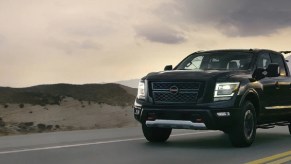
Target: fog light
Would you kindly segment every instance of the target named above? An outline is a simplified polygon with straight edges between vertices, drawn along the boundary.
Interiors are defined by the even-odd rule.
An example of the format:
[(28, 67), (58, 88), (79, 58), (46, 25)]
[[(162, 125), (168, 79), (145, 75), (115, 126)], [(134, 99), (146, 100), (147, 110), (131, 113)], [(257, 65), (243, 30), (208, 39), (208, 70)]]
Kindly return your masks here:
[(139, 115), (140, 114), (140, 110), (138, 109), (134, 109), (134, 113), (135, 115)]
[(152, 121), (156, 120), (157, 117), (155, 113), (149, 113), (147, 119), (148, 120)]
[(202, 118), (198, 118), (197, 117), (196, 122), (200, 123), (204, 121), (203, 120)]
[(230, 116), (230, 113), (228, 112), (219, 112), (218, 111), (217, 116), (221, 117), (225, 117)]

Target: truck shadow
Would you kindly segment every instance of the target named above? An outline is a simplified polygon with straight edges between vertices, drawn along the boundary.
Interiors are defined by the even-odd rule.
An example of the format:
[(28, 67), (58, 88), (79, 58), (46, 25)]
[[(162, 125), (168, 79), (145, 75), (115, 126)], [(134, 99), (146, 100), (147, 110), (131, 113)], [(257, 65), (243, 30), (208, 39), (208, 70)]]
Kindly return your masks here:
[(270, 144), (274, 145), (285, 144), (290, 142), (291, 140), (291, 135), (287, 133), (279, 133), (261, 132), (257, 134), (256, 139), (254, 143), (254, 146), (259, 146), (270, 145)]
[[(229, 139), (228, 135), (223, 133), (215, 133), (215, 134), (199, 136), (200, 135), (193, 135), (193, 137), (189, 136), (185, 137), (170, 137), (168, 141), (165, 143), (148, 143), (150, 142), (145, 143), (146, 146), (153, 147), (163, 147), (184, 148), (192, 148), (207, 149), (211, 148), (220, 149), (224, 149), (228, 148), (232, 149), (233, 147), (230, 142)], [(259, 132), (256, 137), (256, 139), (251, 147), (254, 148), (258, 147), (273, 146), (280, 146), (285, 145), (291, 141), (291, 137), (290, 134), (274, 133)]]

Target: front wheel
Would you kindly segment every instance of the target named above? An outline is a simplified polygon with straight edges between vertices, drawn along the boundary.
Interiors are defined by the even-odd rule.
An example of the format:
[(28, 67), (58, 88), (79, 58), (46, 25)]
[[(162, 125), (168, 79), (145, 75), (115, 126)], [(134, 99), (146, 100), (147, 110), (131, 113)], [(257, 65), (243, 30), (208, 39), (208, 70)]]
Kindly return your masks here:
[(255, 138), (256, 134), (256, 114), (254, 105), (249, 101), (246, 101), (243, 105), (242, 110), (237, 113), (236, 118), (236, 122), (232, 128), (229, 134), (230, 139), (233, 146), (238, 147), (246, 147), (250, 146), (253, 142)]
[(172, 129), (170, 128), (163, 128), (151, 127), (147, 127), (144, 123), (142, 126), (143, 133), (146, 139), (150, 142), (163, 142), (167, 141), (167, 140), (169, 137), (172, 131)]

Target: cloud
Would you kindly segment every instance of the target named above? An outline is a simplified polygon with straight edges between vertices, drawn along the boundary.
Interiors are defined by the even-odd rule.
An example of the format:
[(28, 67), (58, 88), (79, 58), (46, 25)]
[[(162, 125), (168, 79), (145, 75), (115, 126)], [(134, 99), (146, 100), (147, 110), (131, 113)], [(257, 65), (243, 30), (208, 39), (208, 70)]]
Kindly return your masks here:
[(291, 12), (290, 8), (291, 4), (291, 0), (280, 0), (276, 1), (272, 0), (259, 0), (255, 1), (251, 0), (184, 0), (172, 0), (174, 1), (160, 5), (154, 12), (161, 20), (179, 25), (197, 26), (201, 27), (206, 26), (211, 26), (216, 29), (229, 36), (259, 36), (272, 34), (281, 29), (286, 28), (291, 26)]
[(0, 33), (0, 46), (1, 46), (6, 42), (6, 38), (2, 35)]
[(115, 23), (113, 23), (109, 21), (104, 21), (96, 19), (97, 18), (93, 19), (86, 18), (82, 20), (73, 20), (73, 22), (66, 22), (63, 29), (65, 33), (69, 33), (75, 35), (83, 36), (96, 37), (106, 37), (106, 36), (114, 34), (116, 31), (114, 24)]
[(100, 50), (101, 48), (101, 46), (99, 44), (92, 40), (81, 40), (75, 41), (77, 40), (65, 40), (63, 41), (52, 38), (50, 40), (45, 43), (48, 44), (50, 46), (63, 51), (67, 54), (70, 54), (77, 53), (81, 50)]
[(183, 33), (177, 30), (169, 28), (169, 27), (157, 25), (155, 24), (151, 24), (149, 25), (144, 25), (135, 27), (135, 31), (138, 37), (141, 37), (149, 41), (153, 42), (157, 42), (167, 44), (178, 44), (186, 41), (186, 39)]

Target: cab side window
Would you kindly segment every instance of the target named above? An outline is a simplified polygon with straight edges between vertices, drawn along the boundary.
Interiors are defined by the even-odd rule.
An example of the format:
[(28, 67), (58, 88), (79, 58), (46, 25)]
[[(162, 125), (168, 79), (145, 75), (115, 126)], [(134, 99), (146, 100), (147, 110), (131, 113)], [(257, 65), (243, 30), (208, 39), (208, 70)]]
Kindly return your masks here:
[(261, 68), (266, 69), (271, 62), (271, 59), (269, 53), (261, 53), (263, 54), (259, 54), (259, 57), (258, 55), (256, 66), (257, 64), (257, 68)]
[(270, 55), (271, 57), (272, 63), (276, 63), (279, 64), (280, 70), (280, 76), (286, 76), (286, 70), (282, 56), (279, 56), (281, 55), (271, 53)]

